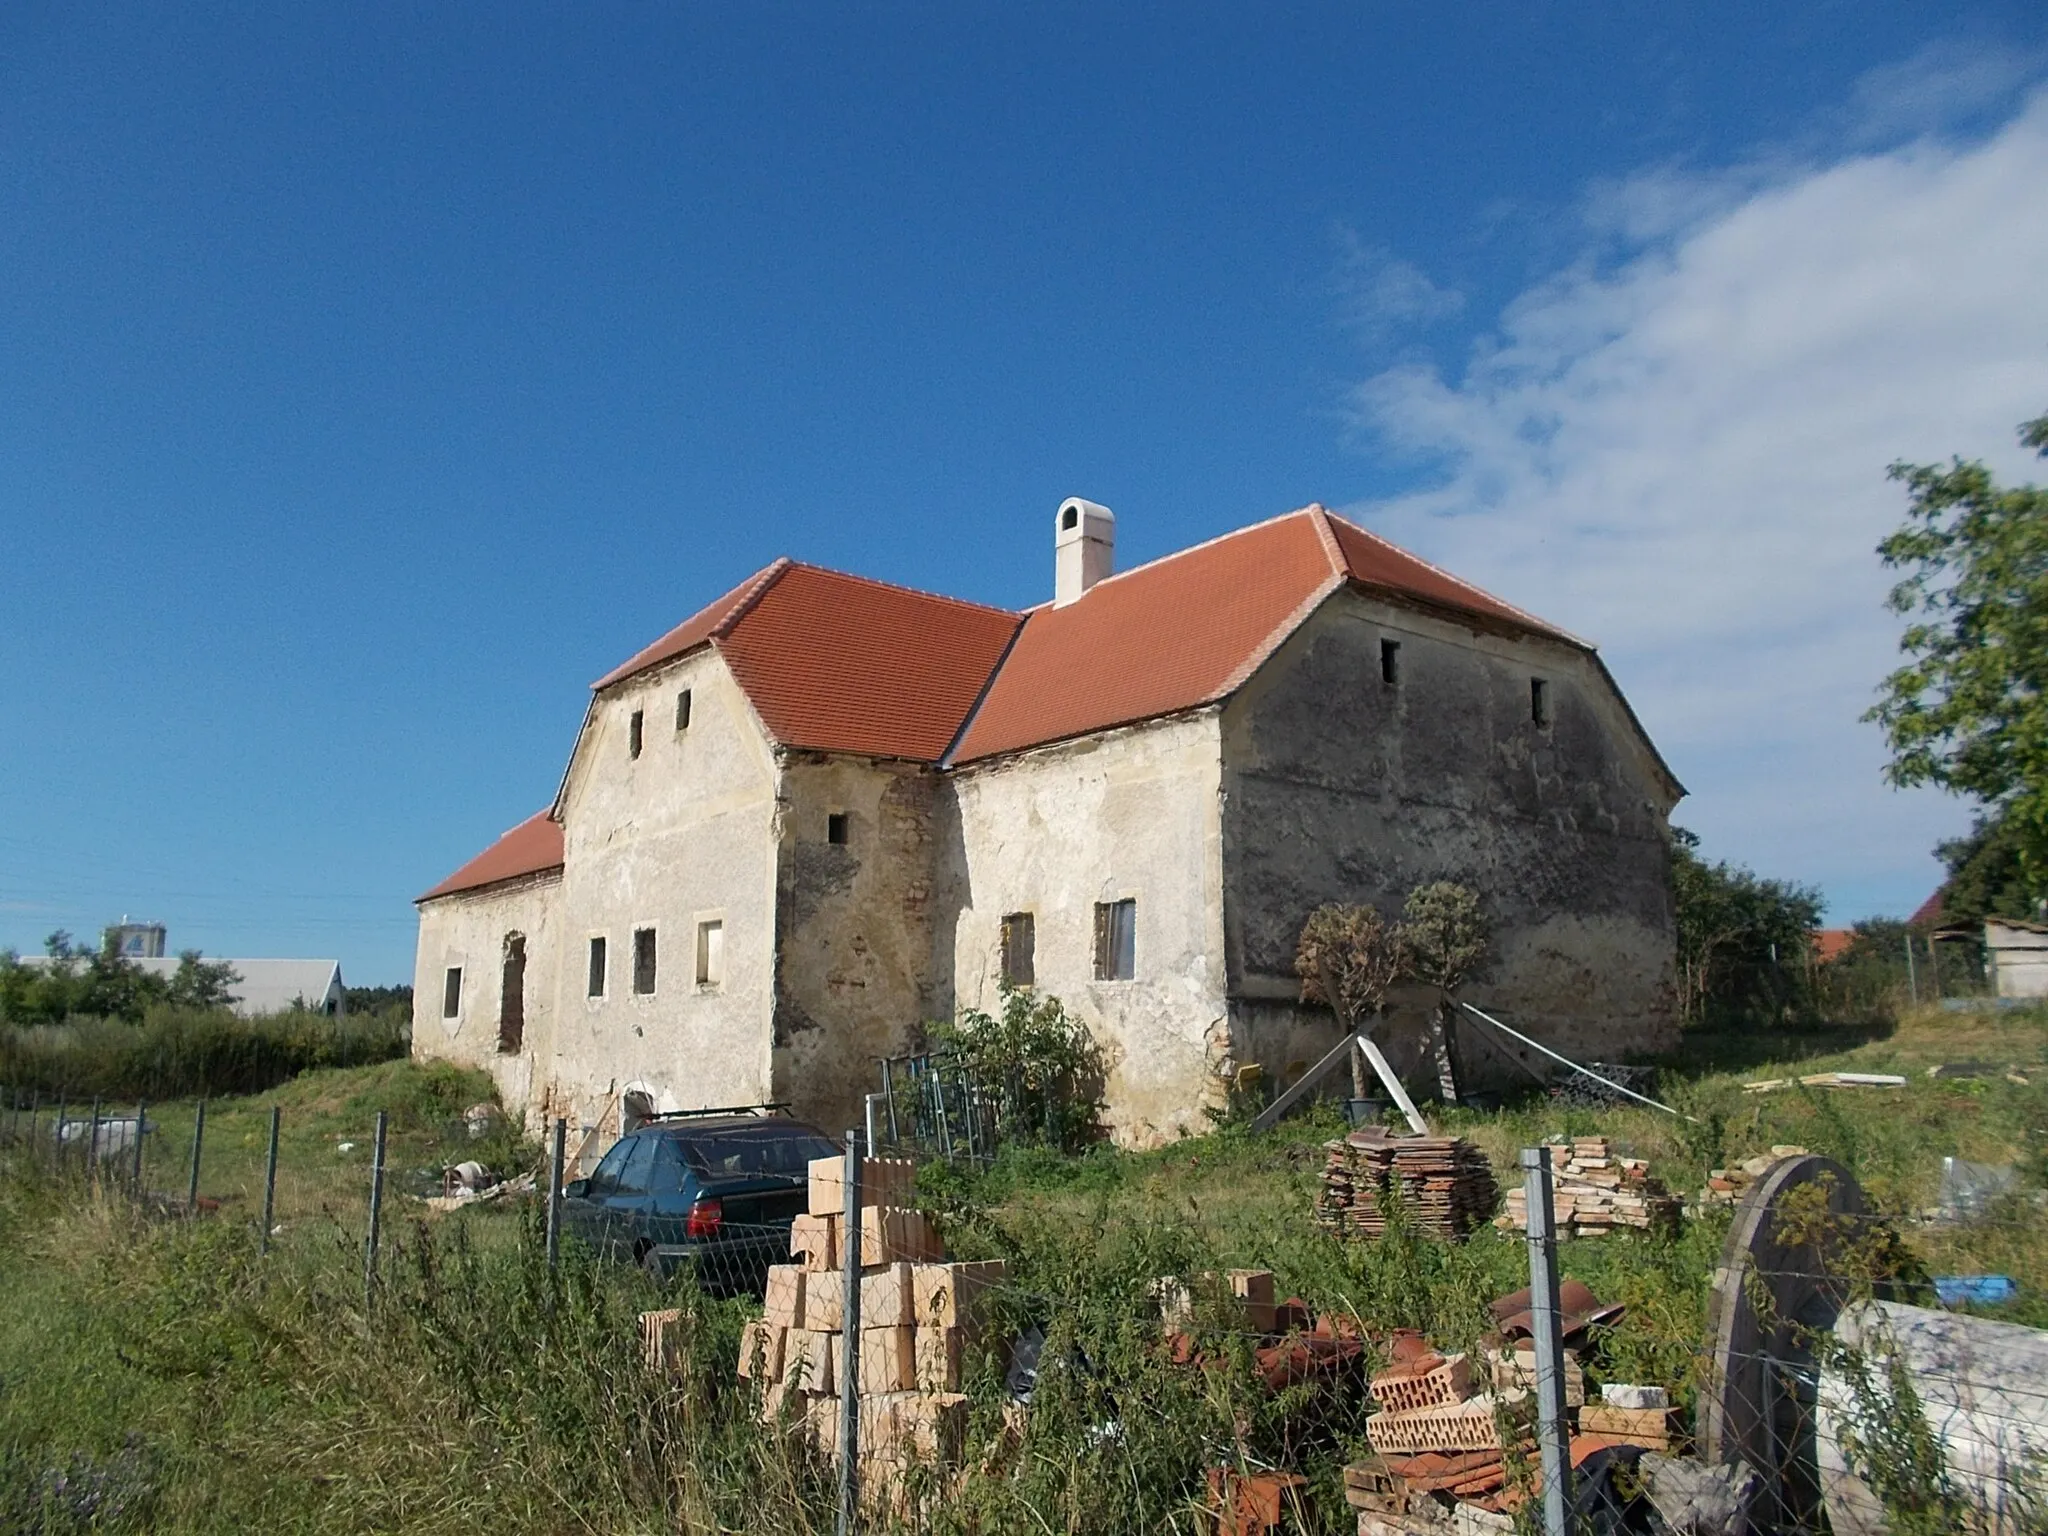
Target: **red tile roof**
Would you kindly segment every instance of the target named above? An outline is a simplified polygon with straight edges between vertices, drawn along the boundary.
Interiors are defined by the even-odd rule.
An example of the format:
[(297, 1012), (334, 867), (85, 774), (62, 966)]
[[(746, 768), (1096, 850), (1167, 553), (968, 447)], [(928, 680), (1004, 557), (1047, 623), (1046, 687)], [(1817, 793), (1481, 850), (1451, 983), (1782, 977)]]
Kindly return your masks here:
[(937, 762), (957, 735), (1021, 623), (1015, 613), (782, 559), (743, 583), (593, 685), (597, 691), (704, 645), (716, 645), (773, 737), (784, 746)]
[(1072, 605), (1034, 608), (954, 757), (963, 763), (1215, 702), (1238, 687), (1325, 597), (1346, 584), (1581, 644), (1566, 634), (1314, 505), (1104, 579)]
[[(778, 558), (597, 681), (596, 692), (707, 645), (717, 647), (773, 737), (784, 746), (933, 762), (974, 760), (1177, 712), (1219, 700), (1238, 687), (1327, 596), (1345, 585), (1588, 647), (1584, 643), (1313, 504), (1105, 579), (1073, 604), (1013, 613)], [(544, 813), (522, 824), (420, 899), (425, 900), (561, 865), (561, 828)]]
[(1937, 928), (1944, 922), (1944, 908), (1947, 886), (1945, 881), (1906, 919), (1909, 925), (1916, 928)]
[(492, 845), (416, 900), (420, 902), (562, 867), (564, 860), (563, 828), (544, 810), (507, 831)]

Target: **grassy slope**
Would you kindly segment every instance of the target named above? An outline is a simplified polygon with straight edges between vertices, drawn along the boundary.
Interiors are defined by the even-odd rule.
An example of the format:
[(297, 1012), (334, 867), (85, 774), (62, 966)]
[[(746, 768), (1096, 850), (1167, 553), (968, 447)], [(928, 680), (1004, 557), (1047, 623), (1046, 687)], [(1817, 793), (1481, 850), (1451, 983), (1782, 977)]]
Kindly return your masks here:
[[(369, 1318), (361, 1311), (359, 1248), (369, 1131), (379, 1106), (393, 1110), (393, 1167), (421, 1171), (480, 1150), (500, 1162), (523, 1151), (468, 1143), (458, 1115), (488, 1090), (482, 1079), (450, 1069), (394, 1064), (302, 1077), (269, 1097), (212, 1104), (203, 1190), (227, 1200), (221, 1220), (139, 1226), (127, 1205), (0, 1171), (0, 1527), (9, 1524), (8, 1496), (82, 1455), (73, 1489), (101, 1478), (110, 1500), (158, 1489), (140, 1522), (153, 1529), (438, 1529), (475, 1521), (510, 1530), (811, 1529), (821, 1504), (808, 1472), (676, 1394), (650, 1398), (634, 1359), (633, 1312), (653, 1299), (636, 1273), (571, 1271), (579, 1300), (545, 1313), (518, 1245), (519, 1213), (483, 1208), (435, 1225), (442, 1245), (429, 1267), (402, 1203), (389, 1210), (398, 1300)], [(1110, 1322), (1146, 1316), (1149, 1277), (1223, 1264), (1271, 1265), (1288, 1291), (1461, 1344), (1480, 1328), (1485, 1301), (1524, 1282), (1522, 1245), (1490, 1230), (1465, 1243), (1336, 1244), (1306, 1219), (1332, 1119), (1302, 1118), (1259, 1138), (1232, 1130), (1150, 1154), (1014, 1155), (979, 1180), (931, 1178), (956, 1254), (1006, 1253), (1023, 1290), (1062, 1298), (1055, 1316), (1091, 1311)], [(1692, 1128), (1648, 1110), (1602, 1113), (1531, 1106), (1441, 1117), (1485, 1146), (1505, 1174), (1516, 1149), (1552, 1131), (1600, 1131), (1634, 1147), (1675, 1190), (1695, 1189), (1707, 1166), (1790, 1140), (1845, 1158), (1888, 1209), (1927, 1204), (1944, 1153), (1990, 1162), (2040, 1159), (2048, 1086), (1926, 1080), (1926, 1064), (1968, 1057), (2040, 1068), (2048, 1059), (2043, 1017), (1924, 1015), (1883, 1040), (1806, 1037), (1771, 1043), (1694, 1041), (1703, 1069), (1667, 1075), (1667, 1094), (1707, 1124)], [(1703, 1294), (1726, 1220), (1706, 1219), (1666, 1242), (1620, 1237), (1566, 1245), (1565, 1268), (1633, 1309), (1616, 1343), (1620, 1374), (1681, 1383), (1694, 1366)], [(2048, 1286), (2048, 1225), (2031, 1209), (1977, 1228), (1907, 1231), (1930, 1270), (2002, 1268), (2039, 1293)], [(1151, 1380), (1163, 1410), (1119, 1456), (1161, 1469), (1141, 1492), (1170, 1506), (1201, 1446), (1179, 1423), (1236, 1409), (1174, 1397), (1173, 1383)], [(254, 1263), (252, 1233), (269, 1103), (285, 1106), (283, 1234), (266, 1264)], [(1742, 1079), (1832, 1068), (1908, 1072), (1907, 1089), (1744, 1096)], [(146, 1183), (181, 1191), (191, 1106), (161, 1107)], [(1078, 1530), (1107, 1528), (1089, 1452), (1068, 1452)], [(1075, 1409), (1078, 1435), (1113, 1406), (1085, 1399)], [(733, 1319), (721, 1312), (706, 1336), (730, 1354)], [(1017, 1511), (995, 1503), (985, 1529), (1013, 1528)], [(1142, 1341), (1116, 1360), (1115, 1370), (1143, 1370)]]

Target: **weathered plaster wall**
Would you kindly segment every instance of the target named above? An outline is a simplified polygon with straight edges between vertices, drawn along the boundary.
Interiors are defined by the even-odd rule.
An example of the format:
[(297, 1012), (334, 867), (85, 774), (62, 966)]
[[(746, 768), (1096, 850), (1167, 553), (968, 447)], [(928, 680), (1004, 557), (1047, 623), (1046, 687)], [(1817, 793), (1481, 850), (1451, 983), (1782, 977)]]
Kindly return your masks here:
[[(1011, 912), (1034, 914), (1036, 987), (1059, 997), (1094, 1029), (1109, 1058), (1108, 1122), (1118, 1141), (1141, 1146), (1207, 1127), (1201, 1110), (1219, 1094), (1212, 1068), (1225, 1021), (1217, 712), (1204, 711), (956, 772), (952, 818), (942, 818), (940, 842), (947, 850), (940, 893), (947, 910), (955, 1002), (993, 1010), (999, 1003), (1001, 918)], [(1097, 981), (1094, 974), (1094, 906), (1128, 897), (1136, 900), (1135, 976), (1127, 981)]]
[[(721, 657), (707, 650), (620, 684), (597, 699), (567, 775), (559, 1005), (549, 1057), (537, 1067), (549, 1110), (589, 1126), (622, 1091), (644, 1091), (658, 1110), (760, 1102), (769, 1098), (776, 866), (777, 770), (769, 740)], [(696, 982), (697, 925), (713, 917), (723, 923), (723, 981), (709, 986)], [(658, 959), (655, 991), (643, 996), (632, 991), (634, 929), (655, 929)], [(588, 939), (597, 934), (607, 939), (608, 973), (603, 997), (587, 996)], [(635, 709), (643, 712), (643, 746), (637, 760), (629, 753), (629, 720)], [(686, 687), (692, 694), (690, 725), (675, 729), (676, 697)]]
[[(1673, 919), (1666, 818), (1678, 792), (1630, 724), (1620, 700), (1591, 657), (1560, 643), (1479, 633), (1433, 616), (1347, 593), (1332, 597), (1226, 706), (1223, 722), (1226, 939), (1236, 1053), (1286, 1076), (1337, 1038), (1327, 1012), (1300, 1008), (1292, 960), (1302, 920), (1321, 901), (1371, 902), (1394, 914), (1417, 883), (1456, 879), (1481, 893), (1495, 928), (1493, 961), (1466, 991), (1473, 1002), (1568, 1053), (1611, 1055), (1652, 1051), (1675, 1040)], [(1405, 1061), (1419, 1065), (1420, 998), (1410, 998), (1384, 1031)], [(1466, 1043), (1467, 1068), (1495, 1077), (1513, 1070), (1484, 1046)], [(1530, 679), (1548, 682), (1549, 726), (1531, 722)], [(1381, 640), (1399, 642), (1396, 684), (1382, 682)]]
[[(774, 1096), (834, 1134), (861, 1121), (863, 1095), (879, 1086), (877, 1058), (907, 1051), (925, 1020), (934, 1016), (932, 907), (935, 802), (945, 788), (933, 768), (849, 757), (789, 752), (783, 760), (777, 894), (777, 956), (773, 1070)], [(828, 841), (829, 817), (847, 816), (847, 842), (839, 846)]]
[[(553, 1037), (558, 980), (560, 876), (550, 873), (422, 904), (415, 973), (412, 1054), (418, 1060), (438, 1059), (486, 1069), (496, 1080), (501, 1100), (514, 1114), (524, 1114), (530, 1099), (535, 1054), (547, 1052)], [(499, 1047), (506, 942), (513, 934), (525, 937), (523, 1046), (517, 1054), (503, 1054)], [(445, 972), (456, 965), (463, 969), (460, 1008), (454, 1019), (443, 1018)]]

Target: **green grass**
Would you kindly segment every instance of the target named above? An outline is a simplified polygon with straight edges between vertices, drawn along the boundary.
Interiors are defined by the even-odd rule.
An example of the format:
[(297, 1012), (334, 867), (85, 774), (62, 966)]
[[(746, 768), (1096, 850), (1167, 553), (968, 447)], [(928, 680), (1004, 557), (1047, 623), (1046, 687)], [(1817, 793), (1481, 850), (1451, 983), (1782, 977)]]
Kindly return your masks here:
[[(475, 1155), (504, 1169), (538, 1156), (509, 1137), (470, 1143), (459, 1118), (489, 1081), (450, 1067), (392, 1063), (306, 1074), (267, 1094), (211, 1102), (202, 1189), (222, 1210), (200, 1221), (146, 1221), (129, 1201), (0, 1153), (0, 1528), (137, 1530), (807, 1532), (830, 1529), (831, 1469), (753, 1421), (733, 1376), (744, 1304), (697, 1301), (684, 1285), (664, 1299), (689, 1308), (689, 1358), (678, 1377), (656, 1378), (640, 1367), (635, 1314), (664, 1300), (635, 1269), (595, 1266), (573, 1252), (553, 1287), (538, 1256), (537, 1204), (489, 1206), (428, 1220), (410, 1200), (446, 1161)], [(978, 1176), (929, 1169), (924, 1187), (957, 1257), (1000, 1254), (1014, 1266), (1007, 1320), (1049, 1324), (1049, 1362), (1026, 1435), (932, 1514), (932, 1530), (1193, 1531), (1204, 1466), (1245, 1456), (1308, 1474), (1314, 1530), (1349, 1530), (1336, 1486), (1341, 1464), (1363, 1445), (1360, 1394), (1295, 1389), (1274, 1399), (1248, 1386), (1245, 1338), (1209, 1331), (1207, 1367), (1173, 1367), (1157, 1349), (1154, 1278), (1237, 1265), (1275, 1268), (1284, 1292), (1462, 1347), (1484, 1327), (1486, 1301), (1526, 1281), (1523, 1244), (1490, 1228), (1455, 1246), (1400, 1235), (1368, 1245), (1325, 1238), (1307, 1219), (1334, 1118), (1320, 1112), (1256, 1137), (1236, 1127), (1146, 1154), (1011, 1152)], [(2039, 1015), (1922, 1015), (1884, 1036), (1799, 1035), (1766, 1052), (1752, 1042), (1697, 1039), (1663, 1091), (1701, 1126), (1642, 1110), (1591, 1113), (1535, 1102), (1431, 1115), (1483, 1145), (1507, 1181), (1517, 1149), (1553, 1132), (1601, 1132), (1642, 1154), (1675, 1191), (1694, 1191), (1708, 1166), (1792, 1141), (1847, 1161), (1929, 1272), (1994, 1269), (2015, 1275), (2030, 1294), (2009, 1316), (2035, 1321), (2048, 1278), (2048, 1224), (2027, 1204), (1972, 1227), (1934, 1228), (1907, 1219), (1931, 1200), (1943, 1154), (2024, 1165), (2038, 1188), (2048, 1110), (2048, 1022)], [(1705, 1292), (1728, 1218), (1691, 1220), (1669, 1240), (1626, 1235), (1565, 1244), (1562, 1267), (1631, 1310), (1606, 1350), (1610, 1374), (1685, 1386), (1697, 1367)], [(366, 1308), (360, 1254), (371, 1130), (379, 1107), (392, 1112), (385, 1292)], [(1904, 1089), (1744, 1095), (1743, 1079), (1836, 1068), (1906, 1072)], [(182, 1195), (193, 1107), (155, 1106), (144, 1184)], [(270, 1103), (284, 1107), (279, 1238), (259, 1260), (254, 1229)], [(983, 1359), (975, 1389), (975, 1464), (1000, 1443), (995, 1362)], [(1928, 1063), (1972, 1057), (2032, 1069), (2033, 1082), (1926, 1079)]]

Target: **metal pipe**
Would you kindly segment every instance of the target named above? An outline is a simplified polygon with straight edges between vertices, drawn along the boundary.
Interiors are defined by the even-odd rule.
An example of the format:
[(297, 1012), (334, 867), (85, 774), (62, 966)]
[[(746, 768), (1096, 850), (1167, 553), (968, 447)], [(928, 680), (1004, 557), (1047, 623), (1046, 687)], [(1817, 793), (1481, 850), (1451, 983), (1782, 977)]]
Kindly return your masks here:
[(196, 1216), (200, 1178), (202, 1152), (206, 1113), (206, 1101), (203, 1097), (197, 1102), (191, 1154), (186, 1212), (189, 1217)]
[(901, 1138), (898, 1127), (894, 1090), (892, 1063), (891, 1059), (886, 1057), (882, 1059), (883, 1089), (887, 1099), (889, 1132), (892, 1146), (901, 1144)]
[(367, 1308), (374, 1294), (380, 1233), (381, 1203), (385, 1171), (385, 1157), (388, 1113), (380, 1110), (377, 1117), (373, 1150), (372, 1178), (365, 1258), (365, 1295)]
[(266, 1165), (265, 1186), (259, 1253), (267, 1253), (273, 1226), (274, 1204), (281, 1124), (281, 1108), (273, 1104), (270, 1115), (270, 1130)]
[(565, 1162), (566, 1118), (558, 1116), (553, 1123), (551, 1139), (550, 1178), (546, 1219), (546, 1261), (551, 1274), (558, 1266), (561, 1199)]
[(98, 1144), (102, 1115), (102, 1100), (96, 1095), (93, 1101), (89, 1132), (85, 1145), (85, 1169), (90, 1181), (97, 1183), (98, 1167)]
[(1572, 1505), (1569, 1431), (1565, 1416), (1565, 1380), (1552, 1190), (1552, 1166), (1548, 1148), (1523, 1148), (1519, 1158), (1524, 1171), (1531, 1303), (1531, 1323), (1537, 1370), (1537, 1426), (1543, 1476), (1542, 1513), (1545, 1536), (1570, 1536), (1569, 1517)]
[(139, 1200), (143, 1192), (144, 1133), (146, 1126), (147, 1100), (137, 1100), (135, 1141), (132, 1164), (131, 1183), (134, 1197)]
[(842, 1348), (839, 1381), (840, 1435), (840, 1473), (836, 1536), (852, 1536), (856, 1529), (858, 1502), (859, 1409), (861, 1226), (864, 1145), (860, 1129), (848, 1131), (843, 1184), (843, 1229), (841, 1242), (843, 1263)]
[(1909, 991), (1912, 1002), (1917, 1005), (1919, 1001), (1915, 953), (1912, 934), (1910, 930), (1903, 935), (1909, 976)]

